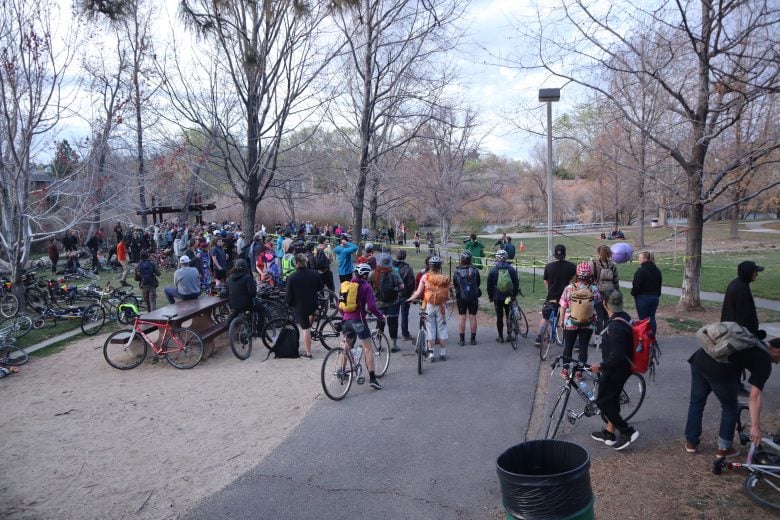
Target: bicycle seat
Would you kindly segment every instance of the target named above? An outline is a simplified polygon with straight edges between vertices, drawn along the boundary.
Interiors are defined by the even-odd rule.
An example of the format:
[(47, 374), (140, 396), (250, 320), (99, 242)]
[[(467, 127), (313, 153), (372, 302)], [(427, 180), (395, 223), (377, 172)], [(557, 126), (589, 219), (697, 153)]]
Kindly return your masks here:
[(178, 316), (178, 314), (173, 314), (171, 315), (162, 315), (169, 321)]

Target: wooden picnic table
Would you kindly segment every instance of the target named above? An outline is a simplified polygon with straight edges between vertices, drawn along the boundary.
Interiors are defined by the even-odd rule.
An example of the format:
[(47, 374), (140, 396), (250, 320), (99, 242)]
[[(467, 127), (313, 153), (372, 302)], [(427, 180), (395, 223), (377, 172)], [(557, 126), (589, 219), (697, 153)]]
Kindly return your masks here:
[(204, 359), (211, 355), (214, 349), (214, 338), (227, 331), (227, 322), (220, 323), (214, 322), (213, 311), (223, 305), (227, 305), (227, 299), (216, 296), (202, 296), (194, 300), (184, 300), (158, 308), (154, 311), (142, 315), (141, 319), (146, 321), (164, 324), (167, 320), (166, 316), (175, 315), (170, 321), (172, 327), (176, 328), (185, 326), (197, 332), (204, 344)]

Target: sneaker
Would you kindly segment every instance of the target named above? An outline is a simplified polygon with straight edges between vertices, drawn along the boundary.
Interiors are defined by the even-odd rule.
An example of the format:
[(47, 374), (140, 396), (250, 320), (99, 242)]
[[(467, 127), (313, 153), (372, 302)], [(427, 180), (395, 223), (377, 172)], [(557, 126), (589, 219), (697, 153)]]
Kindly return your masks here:
[(465, 340), (463, 339), (459, 339), (458, 344), (460, 346), (464, 346), (465, 344)]
[(304, 352), (300, 353), (300, 355), (301, 358), (309, 359), (309, 360), (313, 359), (312, 354), (308, 354)]
[(560, 374), (563, 379), (568, 379), (569, 377), (569, 372), (567, 368), (563, 368)]
[(501, 336), (500, 336), (495, 340), (499, 343), (504, 343), (504, 338)]
[(471, 338), (470, 343), (470, 345), (475, 345), (477, 344), (476, 339), (477, 338)]
[(383, 388), (376, 378), (370, 381), (369, 386), (372, 388), (377, 390), (381, 390)]
[(637, 440), (639, 436), (639, 432), (632, 428), (631, 427), (627, 433), (621, 433), (612, 447), (617, 451), (619, 451), (629, 446), (629, 445)]
[(734, 447), (726, 449), (716, 449), (716, 457), (726, 459), (735, 457), (740, 454), (740, 450)]
[(539, 348), (541, 347), (542, 339), (542, 338), (539, 334), (536, 338), (534, 343), (535, 347)]
[(429, 363), (434, 363), (435, 361), (435, 357), (433, 352), (429, 352), (427, 359)]
[(447, 357), (446, 355), (442, 355), (439, 357), (440, 361), (447, 361)]
[(689, 442), (685, 441), (685, 450), (687, 453), (694, 454), (698, 452), (698, 446), (694, 445)]
[(400, 351), (402, 349), (396, 345), (390, 349), (391, 354), (392, 353), (395, 353)]
[(123, 280), (121, 282), (121, 286), (124, 287), (132, 287), (132, 285)]
[(591, 434), (592, 439), (603, 442), (608, 446), (614, 446), (617, 441), (615, 434), (606, 430), (600, 430)]

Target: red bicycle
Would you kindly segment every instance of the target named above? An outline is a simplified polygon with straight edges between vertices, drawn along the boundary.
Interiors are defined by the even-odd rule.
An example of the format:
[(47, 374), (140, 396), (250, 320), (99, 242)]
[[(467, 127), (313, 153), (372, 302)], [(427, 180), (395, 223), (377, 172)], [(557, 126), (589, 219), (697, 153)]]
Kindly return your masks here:
[[(117, 331), (111, 334), (106, 340), (103, 347), (103, 353), (106, 360), (111, 366), (117, 369), (124, 370), (135, 368), (145, 360), (150, 346), (158, 358), (164, 357), (173, 366), (179, 369), (187, 369), (195, 367), (202, 359), (204, 347), (202, 340), (196, 332), (188, 328), (172, 328), (169, 321), (178, 315), (164, 315), (167, 320), (165, 324), (145, 321), (136, 316), (133, 328)], [(155, 330), (159, 330), (159, 339), (156, 343), (147, 335)]]

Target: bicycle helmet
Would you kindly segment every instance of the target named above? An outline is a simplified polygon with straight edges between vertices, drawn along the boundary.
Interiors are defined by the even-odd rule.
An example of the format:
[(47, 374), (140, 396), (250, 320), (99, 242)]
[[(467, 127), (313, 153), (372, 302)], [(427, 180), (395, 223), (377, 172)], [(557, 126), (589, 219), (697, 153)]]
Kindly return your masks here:
[(472, 255), (470, 251), (466, 250), (465, 250), (461, 252), (460, 256), (460, 260), (464, 263), (471, 263), (472, 259)]
[(495, 257), (496, 261), (506, 261), (508, 257), (508, 255), (506, 251), (502, 249), (501, 249), (496, 252)]
[(592, 278), (593, 272), (592, 266), (590, 262), (582, 262), (577, 265), (576, 272), (577, 278), (583, 279)]
[(369, 242), (370, 243), (366, 243), (364, 247), (365, 251), (373, 251), (374, 248), (374, 244)]
[(430, 267), (440, 267), (442, 264), (442, 259), (438, 256), (433, 256), (429, 259), (428, 263)]
[(369, 264), (363, 263), (361, 263), (356, 265), (354, 269), (354, 273), (359, 276), (362, 277), (368, 276), (371, 272), (372, 270)]

